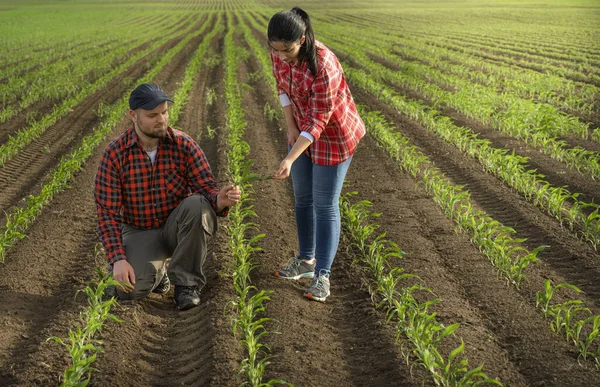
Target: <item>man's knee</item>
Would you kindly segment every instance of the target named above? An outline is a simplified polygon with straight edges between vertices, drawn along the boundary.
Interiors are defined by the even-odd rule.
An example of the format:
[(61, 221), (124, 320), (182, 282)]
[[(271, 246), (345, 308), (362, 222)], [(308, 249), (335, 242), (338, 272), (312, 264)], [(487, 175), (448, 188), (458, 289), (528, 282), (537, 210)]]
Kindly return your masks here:
[(135, 283), (134, 288), (131, 292), (127, 293), (117, 289), (117, 296), (119, 300), (139, 300), (143, 299), (149, 295), (151, 291), (154, 284), (154, 280), (148, 280), (138, 279)]
[(212, 207), (206, 198), (200, 195), (191, 195), (182, 201), (181, 206), (182, 215), (185, 217), (189, 217), (189, 219), (197, 221), (197, 224), (203, 228), (209, 235), (213, 235), (216, 231), (217, 225), (216, 215)]

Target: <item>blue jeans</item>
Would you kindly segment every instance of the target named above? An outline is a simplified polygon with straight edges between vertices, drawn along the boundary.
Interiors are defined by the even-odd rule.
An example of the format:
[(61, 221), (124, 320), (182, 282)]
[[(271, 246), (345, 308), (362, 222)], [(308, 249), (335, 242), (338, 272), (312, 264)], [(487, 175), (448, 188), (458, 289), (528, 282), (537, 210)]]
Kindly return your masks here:
[(316, 275), (322, 270), (329, 272), (339, 244), (341, 223), (339, 204), (339, 199), (346, 173), (353, 157), (340, 164), (332, 166), (326, 166), (313, 164), (310, 158), (303, 154), (293, 163), (291, 170), (295, 200), (295, 211), (300, 255), (309, 259), (316, 256)]

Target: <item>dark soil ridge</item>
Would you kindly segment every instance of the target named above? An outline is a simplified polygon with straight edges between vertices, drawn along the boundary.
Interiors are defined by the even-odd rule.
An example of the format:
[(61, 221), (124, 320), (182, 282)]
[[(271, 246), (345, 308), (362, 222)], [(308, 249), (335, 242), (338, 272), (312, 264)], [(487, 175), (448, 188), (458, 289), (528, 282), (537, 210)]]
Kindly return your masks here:
[[(455, 184), (462, 185), (471, 193), (472, 201), (496, 220), (515, 229), (519, 237), (528, 238), (525, 244), (530, 250), (542, 244), (552, 246), (538, 254), (541, 261), (529, 267), (526, 272), (533, 286), (531, 297), (535, 301), (535, 291), (543, 289), (543, 279), (548, 278), (561, 282), (566, 281), (580, 287), (584, 291), (591, 306), (597, 309), (600, 301), (600, 288), (595, 279), (600, 271), (600, 262), (597, 252), (590, 246), (581, 242), (567, 229), (560, 227), (555, 220), (516, 194), (508, 187), (493, 176), (483, 172), (477, 162), (463, 155), (454, 147), (381, 103), (361, 93), (361, 97), (369, 100), (371, 106), (386, 113), (393, 121), (402, 123), (402, 132), (410, 138), (412, 142), (423, 150), (430, 158)], [(534, 280), (536, 277), (532, 271), (536, 272), (542, 263), (549, 266), (544, 269), (541, 278)], [(545, 273), (551, 267), (556, 273)]]
[[(576, 170), (528, 145), (523, 141), (492, 128), (488, 127), (476, 120), (468, 118), (454, 109), (443, 105), (436, 108), (443, 114), (451, 118), (455, 125), (469, 128), (481, 138), (490, 141), (495, 148), (507, 148), (517, 155), (528, 158), (528, 169), (533, 169), (544, 175), (546, 181), (557, 187), (567, 186), (571, 192), (576, 192), (580, 194), (577, 200), (593, 203), (600, 203), (600, 182), (592, 179)], [(388, 86), (411, 99), (422, 102), (429, 106), (433, 106), (432, 101), (417, 92), (389, 83)], [(377, 62), (391, 69), (396, 69), (395, 65), (377, 56)], [(587, 142), (590, 148), (595, 148), (595, 143)], [(582, 139), (578, 145), (584, 144)]]
[[(96, 149), (94, 155), (72, 184), (72, 189), (61, 192), (50, 205), (46, 207), (28, 234), (28, 238), (20, 242), (9, 252), (4, 265), (0, 266), (1, 287), (4, 291), (0, 295), (3, 307), (7, 312), (1, 323), (11, 328), (0, 336), (0, 351), (3, 355), (0, 365), (0, 385), (56, 385), (68, 363), (66, 351), (57, 344), (45, 340), (52, 335), (65, 336), (68, 328), (72, 326), (84, 300), (80, 297), (78, 302), (71, 301), (72, 295), (83, 287), (83, 283), (94, 277), (92, 269), (96, 266), (104, 266), (104, 262), (96, 262), (92, 253), (98, 240), (95, 230), (97, 221), (92, 189), (98, 161), (106, 145), (129, 124), (126, 118), (115, 129), (112, 136)], [(177, 81), (181, 78), (193, 51), (184, 49), (155, 79), (170, 94), (175, 90)], [(57, 225), (70, 231), (65, 233), (56, 233)], [(76, 260), (73, 265), (73, 257), (88, 256), (83, 260)], [(27, 290), (23, 292), (23, 284), (27, 284)], [(22, 270), (26, 264), (28, 270)]]
[[(260, 266), (252, 277), (259, 289), (270, 289), (274, 291), (268, 304), (267, 316), (272, 318), (268, 329), (282, 334), (270, 334), (265, 339), (275, 357), (265, 372), (268, 378), (282, 378), (298, 386), (314, 385), (315, 381), (324, 386), (345, 385), (392, 385), (405, 386), (432, 385), (430, 376), (421, 368), (407, 366), (400, 347), (409, 345), (403, 338), (395, 345), (395, 330), (384, 323), (386, 318), (374, 310), (369, 294), (362, 286), (364, 277), (358, 268), (349, 264), (353, 258), (347, 251), (348, 242), (342, 241), (334, 267), (332, 282), (332, 297), (324, 304), (307, 301), (301, 294), (311, 281), (285, 281), (274, 278), (273, 273), (292, 256), (296, 238), (293, 195), (290, 179), (283, 181), (267, 181), (254, 183), (255, 208), (260, 232), (267, 235), (260, 243), (263, 250), (257, 258)], [(243, 101), (248, 123), (245, 139), (250, 145), (255, 172), (264, 177), (273, 174), (286, 153), (285, 122), (267, 121), (262, 111), (267, 102), (279, 110), (279, 104), (268, 85), (261, 81), (250, 84), (252, 92), (245, 93)], [(248, 83), (247, 74), (261, 70), (257, 58), (251, 58), (240, 70), (240, 80)], [(251, 28), (254, 36), (266, 44), (264, 34)], [(242, 38), (237, 37), (238, 45), (244, 45)]]
[[(25, 127), (31, 121), (35, 119), (40, 119), (51, 112), (54, 106), (62, 102), (62, 100), (54, 100), (50, 101), (39, 101), (29, 106), (26, 110), (19, 113), (4, 123), (0, 123), (0, 144), (6, 143), (9, 135), (16, 135), (17, 131)], [(117, 75), (115, 80), (108, 83), (101, 89), (109, 89), (113, 83), (118, 82), (122, 77), (126, 78), (132, 75), (126, 75), (137, 67), (142, 69), (148, 66), (146, 62), (147, 58), (151, 57), (156, 53), (171, 47), (170, 43), (177, 39), (181, 40), (183, 37), (179, 36), (172, 39), (161, 47), (157, 48), (154, 52), (147, 55), (146, 58), (142, 58), (135, 64), (126, 69), (120, 74)], [(132, 48), (123, 58), (123, 62), (127, 61), (130, 57), (142, 51), (159, 39), (158, 37), (149, 41), (143, 42)], [(95, 77), (90, 77), (89, 83), (93, 83), (103, 75), (97, 73)], [(181, 29), (185, 29), (190, 23), (179, 23)], [(94, 95), (88, 97), (87, 100), (102, 92), (102, 90), (98, 90)], [(82, 104), (86, 102), (85, 99)]]
[[(128, 79), (136, 80), (143, 76), (150, 67), (149, 58), (175, 46), (185, 36), (181, 36), (171, 40), (148, 56), (141, 59), (114, 79), (104, 88), (100, 89), (76, 107), (65, 117), (49, 128), (39, 137), (33, 141), (0, 169), (0, 208), (6, 210), (17, 204), (21, 198), (38, 192), (40, 186), (47, 178), (48, 172), (54, 169), (61, 161), (61, 156), (67, 154), (78, 146), (82, 138), (91, 133), (101, 121), (96, 114), (96, 110), (100, 103), (112, 104), (119, 100), (124, 93), (131, 88), (133, 83), (123, 80)], [(199, 36), (190, 42), (196, 45), (203, 37)], [(178, 55), (189, 55), (184, 48)]]
[[(387, 233), (387, 238), (397, 243), (408, 255), (398, 263), (408, 272), (416, 274), (444, 301), (434, 307), (439, 319), (446, 324), (458, 322), (462, 324), (456, 334), (465, 340), (467, 356), (471, 367), (485, 362), (484, 369), (488, 376), (497, 377), (507, 386), (542, 385), (590, 385), (595, 385), (596, 372), (592, 364), (579, 366), (572, 347), (549, 329), (547, 319), (517, 291), (496, 274), (486, 258), (470, 242), (465, 233), (456, 234), (454, 225), (415, 181), (400, 171), (383, 151), (369, 137), (359, 146), (354, 163), (363, 154), (360, 170), (354, 168), (348, 179), (351, 190), (357, 189), (360, 194), (356, 200), (368, 199), (373, 201), (373, 211), (383, 214), (376, 219), (381, 231)], [(402, 129), (407, 123), (397, 120), (397, 129)], [(371, 100), (365, 100), (357, 96), (358, 101), (371, 105)], [(379, 182), (375, 187), (371, 181)]]
[[(127, 323), (109, 328), (105, 334), (106, 352), (98, 358), (98, 370), (93, 379), (93, 385), (121, 385), (168, 385), (172, 384), (226, 386), (239, 384), (236, 359), (240, 358), (227, 316), (223, 309), (233, 291), (229, 278), (221, 274), (225, 266), (227, 251), (227, 237), (222, 224), (219, 232), (210, 244), (210, 250), (205, 267), (207, 282), (201, 293), (201, 307), (185, 312), (177, 312), (172, 305), (172, 291), (161, 297), (153, 295), (146, 301), (136, 303), (120, 314)], [(214, 86), (218, 96), (223, 96), (223, 66), (201, 70), (196, 79), (188, 102), (180, 119), (182, 129), (195, 138), (204, 137), (204, 128), (207, 123), (219, 131), (214, 139), (200, 142), (217, 178), (225, 174), (219, 165), (226, 165), (225, 154), (218, 149), (225, 149), (223, 132), (225, 127), (225, 105), (216, 103), (203, 109), (206, 90)], [(223, 39), (222, 35), (215, 38), (211, 44), (211, 49), (216, 52), (222, 52)], [(143, 355), (138, 363), (130, 363), (126, 360), (137, 355), (140, 351)], [(226, 220), (220, 218), (220, 223), (227, 224)]]

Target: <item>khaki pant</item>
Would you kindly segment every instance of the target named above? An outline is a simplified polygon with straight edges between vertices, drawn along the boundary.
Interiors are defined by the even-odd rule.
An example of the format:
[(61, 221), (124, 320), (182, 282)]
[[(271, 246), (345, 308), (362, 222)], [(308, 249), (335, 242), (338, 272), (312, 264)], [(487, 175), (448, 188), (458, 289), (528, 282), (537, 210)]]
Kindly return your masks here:
[(165, 261), (171, 256), (171, 261), (168, 266), (167, 273), (172, 284), (184, 286), (197, 286), (199, 290), (205, 285), (206, 279), (202, 270), (207, 254), (207, 243), (210, 236), (214, 235), (217, 229), (217, 222), (216, 215), (212, 207), (202, 195), (193, 195), (183, 200), (169, 216), (166, 223), (160, 229), (141, 230), (125, 224), (121, 224), (122, 239), (127, 259), (134, 269), (136, 281), (133, 292), (127, 293), (117, 290), (118, 297), (122, 300), (138, 300), (147, 296), (159, 283), (165, 270)]

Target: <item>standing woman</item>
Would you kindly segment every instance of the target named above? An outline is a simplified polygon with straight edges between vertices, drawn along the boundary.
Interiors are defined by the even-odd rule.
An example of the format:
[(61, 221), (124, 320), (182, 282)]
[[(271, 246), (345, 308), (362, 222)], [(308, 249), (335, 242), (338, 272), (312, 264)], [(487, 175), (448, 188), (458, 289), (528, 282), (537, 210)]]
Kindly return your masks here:
[(308, 14), (296, 6), (290, 11), (282, 11), (272, 17), (268, 26), (268, 38), (271, 51), (272, 66), (287, 124), (288, 154), (281, 164), (274, 178), (283, 179), (292, 176), (299, 247), (299, 254), (284, 268), (275, 273), (276, 277), (288, 279), (313, 278), (311, 286), (305, 291), (304, 296), (312, 300), (325, 301), (330, 294), (330, 271), (339, 243), (341, 222), (339, 207), (339, 199), (344, 179), (359, 140), (366, 134), (365, 126), (358, 114), (341, 66), (334, 53), (315, 39)]

